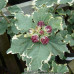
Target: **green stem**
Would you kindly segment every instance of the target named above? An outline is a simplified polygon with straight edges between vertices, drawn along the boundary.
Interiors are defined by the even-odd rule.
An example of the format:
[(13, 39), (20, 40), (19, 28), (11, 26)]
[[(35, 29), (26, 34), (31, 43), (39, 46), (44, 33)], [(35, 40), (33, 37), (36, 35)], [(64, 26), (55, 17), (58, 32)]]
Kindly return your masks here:
[(56, 5), (54, 9), (54, 13), (55, 12), (57, 8), (59, 5)]
[(5, 19), (8, 23), (10, 23), (9, 19), (4, 15), (2, 11), (0, 13)]

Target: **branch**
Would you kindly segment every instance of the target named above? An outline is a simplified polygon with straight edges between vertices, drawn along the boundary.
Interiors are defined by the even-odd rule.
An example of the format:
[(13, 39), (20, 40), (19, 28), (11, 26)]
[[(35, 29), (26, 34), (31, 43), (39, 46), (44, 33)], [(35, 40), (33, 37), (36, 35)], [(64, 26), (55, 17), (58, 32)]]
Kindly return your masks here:
[(57, 8), (59, 5), (56, 5), (54, 9), (54, 13), (55, 12)]
[(2, 11), (0, 13), (5, 19), (8, 23), (10, 23), (9, 19), (4, 15)]

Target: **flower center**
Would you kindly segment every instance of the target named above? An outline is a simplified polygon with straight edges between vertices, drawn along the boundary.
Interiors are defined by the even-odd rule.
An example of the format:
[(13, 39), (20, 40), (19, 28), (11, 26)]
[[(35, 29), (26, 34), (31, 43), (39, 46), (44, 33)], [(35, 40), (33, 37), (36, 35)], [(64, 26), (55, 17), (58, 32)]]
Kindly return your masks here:
[(46, 26), (47, 25), (43, 22), (45, 21), (38, 21), (37, 25), (35, 29), (30, 29), (29, 31), (25, 37), (31, 37), (32, 42), (34, 43), (41, 42), (44, 46), (44, 44), (48, 44), (50, 39), (49, 38), (50, 34), (52, 30), (51, 26), (50, 25)]

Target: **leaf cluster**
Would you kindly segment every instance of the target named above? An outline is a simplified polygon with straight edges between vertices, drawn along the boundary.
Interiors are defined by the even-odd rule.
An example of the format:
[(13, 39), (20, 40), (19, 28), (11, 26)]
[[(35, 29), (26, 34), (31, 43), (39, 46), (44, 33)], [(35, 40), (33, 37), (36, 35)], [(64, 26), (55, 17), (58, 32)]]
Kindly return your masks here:
[[(70, 52), (67, 47), (67, 43), (73, 50), (74, 42), (74, 20), (74, 4), (74, 0), (42, 0), (44, 1), (39, 0), (35, 0), (35, 4), (34, 6), (36, 10), (30, 15), (24, 15), (24, 13), (21, 8), (20, 8), (16, 5), (8, 7), (8, 8), (6, 7), (7, 1), (8, 0), (0, 0), (0, 35), (4, 34), (6, 31), (11, 37), (11, 47), (8, 49), (7, 54), (11, 53), (12, 54), (18, 54), (20, 58), (24, 61), (26, 61), (27, 69), (27, 71), (36, 71), (38, 70), (50, 72), (61, 72), (63, 73), (68, 71), (68, 69), (66, 65), (60, 65), (55, 62), (55, 56), (59, 55), (62, 60), (64, 57), (64, 52)], [(32, 28), (35, 29), (38, 21), (44, 21), (46, 26), (49, 25), (52, 27), (52, 32), (51, 34), (49, 43), (46, 45), (44, 45), (40, 43), (33, 43), (30, 38), (31, 37), (26, 37), (25, 39), (24, 35)], [(2, 10), (4, 8), (6, 8), (9, 13), (9, 15), (5, 15)]]

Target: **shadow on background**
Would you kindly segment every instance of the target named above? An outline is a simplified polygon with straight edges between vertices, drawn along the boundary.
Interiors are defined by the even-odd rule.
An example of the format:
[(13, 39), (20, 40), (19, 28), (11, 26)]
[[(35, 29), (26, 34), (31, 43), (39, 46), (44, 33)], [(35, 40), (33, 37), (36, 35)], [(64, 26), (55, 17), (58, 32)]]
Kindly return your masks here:
[(30, 1), (32, 0), (8, 0), (8, 4), (13, 5), (25, 2)]

